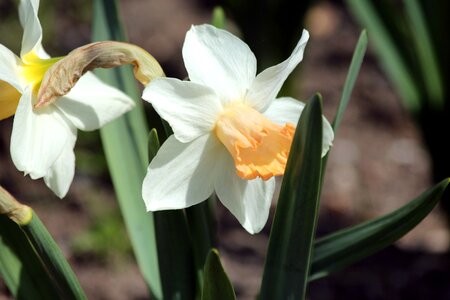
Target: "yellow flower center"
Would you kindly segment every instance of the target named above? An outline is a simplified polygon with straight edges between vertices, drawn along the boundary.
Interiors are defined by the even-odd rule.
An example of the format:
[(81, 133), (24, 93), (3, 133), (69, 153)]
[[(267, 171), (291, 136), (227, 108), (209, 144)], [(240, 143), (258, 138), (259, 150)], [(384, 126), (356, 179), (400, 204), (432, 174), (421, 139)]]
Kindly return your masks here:
[[(40, 58), (33, 50), (22, 57), (22, 63), (20, 67), (20, 75), (26, 82), (32, 86), (33, 94), (37, 95), (45, 73), (52, 65), (63, 57), (44, 59)], [(6, 82), (0, 80), (0, 120), (10, 117), (15, 113), (21, 94), (12, 86)]]
[(13, 86), (6, 82), (0, 80), (0, 120), (2, 120), (14, 115), (21, 95)]
[(221, 113), (215, 126), (215, 132), (220, 141), (222, 142), (232, 156), (236, 167), (237, 173), (242, 179), (252, 179), (259, 177), (266, 180), (274, 176), (282, 175), (284, 173), (287, 160), (295, 129), (293, 125), (288, 123), (283, 126), (278, 125), (272, 122), (260, 113), (249, 106), (241, 102), (233, 102)]
[(45, 73), (51, 66), (63, 57), (52, 58), (48, 59), (43, 59), (38, 56), (33, 50), (22, 57), (22, 64), (20, 68), (21, 72), (21, 76), (30, 84), (32, 85), (33, 92), (36, 96), (38, 92)]

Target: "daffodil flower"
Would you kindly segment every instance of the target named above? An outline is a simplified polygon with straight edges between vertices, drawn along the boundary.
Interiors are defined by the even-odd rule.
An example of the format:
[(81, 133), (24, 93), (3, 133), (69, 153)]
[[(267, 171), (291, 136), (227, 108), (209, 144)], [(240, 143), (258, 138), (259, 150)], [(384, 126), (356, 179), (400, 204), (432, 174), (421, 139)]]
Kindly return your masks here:
[[(149, 166), (143, 184), (143, 198), (149, 211), (186, 208), (205, 200), (215, 191), (219, 199), (231, 212), (249, 233), (259, 232), (266, 223), (275, 187), (275, 176), (283, 175), (297, 122), (305, 104), (291, 98), (275, 99), (284, 81), (302, 59), (309, 34), (305, 31), (290, 57), (283, 62), (267, 69), (256, 76), (256, 58), (247, 45), (229, 32), (208, 25), (192, 26), (187, 33), (183, 48), (183, 57), (190, 81), (183, 81), (171, 78), (154, 79), (144, 90), (143, 98), (151, 103), (155, 109), (172, 127), (174, 134), (167, 139)], [(330, 125), (324, 118), (323, 156), (332, 144), (334, 135)]]
[(42, 37), (42, 29), (37, 15), (39, 4), (39, 0), (21, 0), (19, 8), (19, 17), (24, 30), (20, 58), (0, 44), (0, 119), (4, 119), (15, 114), (14, 118), (10, 149), (13, 162), (18, 169), (30, 175), (32, 179), (43, 178), (47, 186), (59, 197), (65, 196), (73, 179), (75, 166), (75, 158), (73, 150), (77, 134), (77, 129), (88, 130), (97, 129), (106, 123), (119, 116), (133, 107), (133, 101), (123, 93), (118, 90), (103, 83), (91, 73), (85, 73), (69, 93), (47, 106), (39, 108), (34, 107), (41, 82), (45, 73), (60, 58), (50, 58), (41, 45)]

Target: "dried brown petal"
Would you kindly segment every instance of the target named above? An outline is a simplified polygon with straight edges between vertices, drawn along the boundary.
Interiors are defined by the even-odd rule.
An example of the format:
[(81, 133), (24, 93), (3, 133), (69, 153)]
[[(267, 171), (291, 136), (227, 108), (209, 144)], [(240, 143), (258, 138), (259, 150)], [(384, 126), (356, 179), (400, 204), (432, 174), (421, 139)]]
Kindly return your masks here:
[(45, 74), (38, 94), (38, 100), (34, 108), (42, 107), (53, 102), (59, 97), (66, 95), (72, 88), (83, 74), (91, 70), (98, 68), (111, 68), (131, 63), (134, 67), (134, 74), (137, 80), (146, 86), (153, 78), (164, 76), (164, 72), (156, 59), (143, 49), (135, 45), (121, 42), (111, 41), (104, 41), (89, 44), (78, 48), (72, 51), (65, 57), (54, 64)]

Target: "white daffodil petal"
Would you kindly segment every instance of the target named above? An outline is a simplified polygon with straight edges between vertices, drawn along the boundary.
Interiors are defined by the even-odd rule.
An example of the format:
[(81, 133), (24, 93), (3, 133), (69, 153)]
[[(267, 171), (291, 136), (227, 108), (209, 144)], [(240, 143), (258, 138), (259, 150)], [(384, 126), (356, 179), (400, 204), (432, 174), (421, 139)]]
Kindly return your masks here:
[(20, 92), (22, 92), (22, 85), (20, 79), (19, 73), (20, 59), (12, 52), (4, 46), (0, 44), (0, 80), (8, 83), (18, 90)]
[(213, 89), (220, 96), (222, 101), (229, 101), (242, 99), (254, 79), (256, 75), (256, 59), (253, 53), (245, 43), (230, 33), (210, 25), (192, 26), (187, 33), (182, 52), (184, 61), (190, 80), (197, 83), (203, 84)]
[(39, 57), (44, 59), (50, 57), (45, 51), (42, 46), (42, 28), (40, 22), (38, 18), (39, 0), (21, 0), (19, 6), (19, 17), (24, 31), (23, 33), (21, 53), (21, 57), (23, 57), (28, 53), (34, 50)]
[(292, 125), (297, 126), (298, 121), (301, 114), (305, 105), (304, 103), (293, 98), (289, 97), (283, 97), (275, 100), (271, 104), (263, 113), (263, 114), (272, 121), (280, 125), (283, 125), (287, 123), (291, 123)]
[(304, 49), (309, 38), (309, 33), (304, 29), (301, 38), (289, 58), (277, 65), (268, 68), (259, 74), (257, 76), (250, 88), (245, 100), (250, 106), (259, 111), (264, 111), (276, 97), (286, 79), (303, 58)]
[(212, 130), (216, 122), (218, 113), (222, 111), (222, 106), (216, 95), (210, 88), (196, 83), (170, 78), (156, 78), (145, 89), (143, 93), (143, 99), (151, 103), (159, 115), (169, 123), (173, 130), (175, 137), (182, 142), (189, 142), (202, 135), (207, 134)]
[(180, 143), (172, 134), (162, 146), (157, 154), (148, 167), (146, 176), (143, 183), (142, 193), (148, 211), (185, 208), (199, 203), (205, 200), (213, 193), (215, 174), (216, 169), (215, 167), (217, 156), (221, 154), (224, 148), (213, 135), (205, 135), (200, 137), (189, 143)]
[(228, 155), (217, 165), (218, 173), (215, 184), (215, 190), (219, 199), (224, 205), (238, 220), (241, 224), (249, 233), (254, 234), (262, 230), (267, 221), (272, 200), (275, 188), (275, 178), (273, 177), (266, 181), (259, 178), (251, 180), (244, 180), (237, 176), (232, 158)]
[(325, 156), (333, 144), (334, 136), (334, 131), (331, 125), (324, 116), (323, 118), (324, 122), (323, 123), (323, 138), (322, 153), (322, 157)]
[(69, 138), (60, 155), (59, 156), (50, 168), (47, 173), (44, 177), (45, 184), (60, 198), (62, 198), (66, 195), (73, 180), (75, 171), (75, 157), (73, 148), (74, 148), (76, 137), (75, 135)]
[[(267, 118), (276, 123), (282, 126), (287, 123), (291, 123), (295, 126), (297, 126), (298, 121), (305, 105), (304, 103), (290, 97), (283, 97), (277, 99), (271, 103), (267, 110), (263, 113)], [(322, 157), (326, 155), (331, 146), (334, 139), (334, 132), (330, 124), (327, 119), (323, 116), (323, 136)]]
[(35, 112), (32, 107), (31, 92), (31, 88), (27, 86), (19, 102), (14, 119), (11, 140), (11, 154), (13, 162), (18, 169), (28, 174), (34, 179), (42, 177), (46, 175), (49, 169), (60, 155), (69, 138), (75, 135), (75, 129), (68, 126), (67, 122), (57, 109), (51, 105)]
[(88, 72), (82, 76), (76, 84), (68, 94), (60, 98), (54, 103), (73, 124), (76, 128), (84, 130), (93, 130), (97, 129), (126, 112), (132, 109), (134, 105), (133, 100), (129, 98), (126, 94), (115, 88), (104, 83), (91, 72)]

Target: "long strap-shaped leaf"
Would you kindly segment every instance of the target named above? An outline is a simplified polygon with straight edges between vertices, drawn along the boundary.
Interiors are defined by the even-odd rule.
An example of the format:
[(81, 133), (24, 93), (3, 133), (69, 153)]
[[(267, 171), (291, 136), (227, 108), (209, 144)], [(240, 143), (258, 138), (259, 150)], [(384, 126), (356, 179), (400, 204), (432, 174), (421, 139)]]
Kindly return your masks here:
[(0, 275), (3, 279), (9, 290), (16, 299), (23, 300), (35, 300), (58, 299), (58, 290), (52, 279), (41, 262), (41, 260), (23, 232), (17, 224), (4, 215), (0, 215)]
[(43, 263), (56, 283), (60, 290), (61, 294), (64, 299), (87, 299), (75, 275), (60, 249), (50, 234), (37, 215), (33, 212), (30, 222), (21, 226), (26, 235), (40, 257)]
[(0, 186), (0, 242), (1, 246), (0, 253), (0, 271), (12, 293), (18, 298), (29, 299), (53, 296), (58, 296), (65, 299), (84, 300), (86, 297), (72, 269), (59, 248), (45, 227), (31, 208), (18, 202), (13, 196)]
[(201, 292), (203, 284), (204, 270), (203, 266), (204, 266), (208, 253), (213, 247), (215, 239), (214, 232), (215, 227), (212, 218), (212, 209), (211, 204), (214, 203), (212, 199), (212, 195), (209, 199), (198, 204), (185, 209), (186, 219), (188, 225), (191, 241), (193, 258), (194, 260), (194, 266), (196, 270), (198, 291)]
[[(100, 131), (105, 152), (112, 179), (117, 195), (119, 203), (128, 231), (138, 264), (145, 280), (149, 286), (154, 296), (158, 299), (162, 298), (162, 292), (158, 264), (153, 215), (146, 212), (141, 193), (141, 187), (148, 163), (147, 156), (147, 129), (141, 102), (131, 68), (122, 67), (114, 70), (98, 70), (97, 74), (106, 82), (121, 89), (136, 100), (136, 106), (132, 111), (104, 127)], [(125, 36), (119, 20), (117, 5), (116, 1), (106, 0), (96, 0), (92, 3), (94, 8), (93, 17), (93, 40), (125, 40)]]
[(332, 125), (335, 135), (342, 120), (345, 111), (347, 107), (357, 79), (366, 50), (367, 46), (367, 34), (365, 29), (360, 34), (357, 44), (354, 51), (349, 69), (343, 88), (342, 94), (340, 99), (338, 108), (334, 119)]
[[(215, 202), (215, 195), (212, 195), (209, 199), (200, 203), (185, 209), (185, 213), (191, 239), (192, 250), (194, 262), (194, 266), (197, 274), (197, 286), (199, 291), (202, 291), (203, 287), (204, 267), (207, 257), (214, 246), (215, 242), (215, 226), (212, 215), (213, 215), (213, 206)], [(216, 27), (221, 29), (225, 29), (226, 19), (225, 14), (222, 8), (219, 6), (214, 8), (211, 21), (211, 24)], [(166, 132), (171, 134), (173, 133), (167, 123), (164, 121)]]
[(192, 251), (183, 210), (169, 210), (165, 211), (154, 212), (155, 225), (158, 229), (157, 235), (157, 241), (158, 255), (160, 270), (160, 276), (162, 284), (163, 299), (194, 299), (197, 290)]
[(411, 37), (414, 43), (416, 56), (420, 65), (428, 96), (431, 106), (438, 109), (442, 109), (444, 105), (444, 93), (442, 83), (442, 78), (440, 74), (438, 65), (431, 37), (429, 33), (424, 15), (420, 4), (418, 0), (408, 0), (403, 1), (405, 6), (405, 12), (408, 18), (410, 27), (413, 33)]
[[(164, 299), (194, 299), (196, 292), (196, 278), (194, 268), (194, 264), (191, 241), (189, 235), (186, 218), (183, 210), (168, 210), (154, 212), (155, 226), (157, 229), (156, 236), (160, 274), (163, 296)], [(149, 152), (149, 160), (152, 160), (160, 148), (160, 143), (156, 129), (152, 129), (149, 136), (148, 146)], [(197, 290), (200, 295), (200, 284), (197, 284)]]
[(441, 182), (404, 206), (389, 214), (356, 226), (345, 229), (315, 241), (314, 254), (310, 280), (318, 279), (354, 263), (386, 247), (407, 233), (431, 212), (440, 199), (450, 180), (446, 179)]
[[(203, 279), (204, 265), (209, 251), (213, 248), (214, 240), (212, 214), (210, 205), (212, 196), (207, 200), (183, 210), (171, 211), (159, 211), (154, 213), (157, 227), (158, 253), (164, 253), (165, 257), (158, 260), (164, 264), (165, 270), (160, 264), (161, 278), (162, 281), (166, 278), (172, 282), (163, 284), (164, 298), (171, 297), (175, 294), (187, 296), (195, 292), (197, 298), (200, 297), (203, 286)], [(154, 128), (150, 134), (149, 143), (150, 161), (159, 149), (159, 143), (158, 136)], [(164, 247), (169, 247), (168, 245), (160, 247), (160, 243), (171, 244), (172, 249), (178, 249), (177, 257), (171, 257), (173, 254), (164, 251)], [(165, 120), (162, 120), (166, 138), (173, 134), (171, 127)], [(184, 279), (184, 274), (194, 274), (195, 271), (195, 285), (188, 286), (193, 281)], [(176, 268), (177, 263), (182, 268), (182, 272), (177, 273), (177, 277), (173, 275), (172, 265)], [(168, 240), (164, 235), (170, 234), (174, 236)], [(178, 231), (172, 234), (172, 230)], [(189, 237), (189, 241), (184, 240)], [(192, 266), (194, 271), (191, 271)]]
[[(336, 137), (337, 132), (349, 102), (359, 73), (367, 47), (367, 34), (365, 30), (363, 30), (360, 35), (352, 57), (351, 63), (347, 75), (344, 85), (338, 108), (336, 114), (332, 123), (332, 127)], [(332, 150), (331, 148), (322, 161), (322, 177), (321, 181), (323, 185), (325, 171), (327, 164), (329, 155)]]
[(322, 111), (320, 95), (315, 95), (307, 104), (300, 118), (292, 145), (283, 181), (275, 215), (271, 231), (260, 296), (261, 299), (304, 299), (307, 285), (313, 242), (317, 220), (317, 213), (319, 202), (321, 171), (322, 125)]
[(232, 300), (236, 299), (233, 287), (220, 261), (219, 253), (216, 249), (212, 249), (208, 254), (204, 268), (204, 273), (205, 277), (201, 299), (204, 300)]
[(405, 106), (413, 112), (417, 112), (422, 105), (418, 89), (411, 74), (411, 71), (401, 54), (396, 47), (391, 35), (372, 4), (370, 0), (346, 0), (347, 4), (352, 12), (356, 17), (367, 29), (381, 58), (381, 62), (388, 75), (397, 87)]

